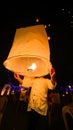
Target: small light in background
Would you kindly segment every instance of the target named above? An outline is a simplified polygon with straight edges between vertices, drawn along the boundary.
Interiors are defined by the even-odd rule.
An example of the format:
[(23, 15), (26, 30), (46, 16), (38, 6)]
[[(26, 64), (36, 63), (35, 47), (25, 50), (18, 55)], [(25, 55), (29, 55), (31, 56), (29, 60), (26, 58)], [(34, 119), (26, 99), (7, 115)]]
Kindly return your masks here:
[(48, 24), (48, 28), (49, 27), (52, 25)]
[(39, 22), (39, 19), (37, 17), (36, 22)]
[(47, 25), (45, 25), (45, 30), (47, 27)]
[(71, 89), (71, 85), (68, 85), (69, 89)]
[(66, 94), (68, 94), (68, 91), (66, 91)]
[(49, 41), (51, 39), (49, 35), (48, 38)]

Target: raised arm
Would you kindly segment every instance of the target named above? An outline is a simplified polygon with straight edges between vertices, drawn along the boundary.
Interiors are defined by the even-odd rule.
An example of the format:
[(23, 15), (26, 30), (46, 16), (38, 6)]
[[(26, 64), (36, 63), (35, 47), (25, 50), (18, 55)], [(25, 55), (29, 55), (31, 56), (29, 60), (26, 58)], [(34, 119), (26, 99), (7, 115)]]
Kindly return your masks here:
[(52, 68), (50, 73), (50, 77), (51, 81), (55, 86), (57, 84), (56, 77), (56, 73), (54, 68)]
[(14, 78), (19, 81), (20, 85), (21, 83), (22, 85), (23, 79), (21, 79), (20, 75), (18, 73), (14, 73)]

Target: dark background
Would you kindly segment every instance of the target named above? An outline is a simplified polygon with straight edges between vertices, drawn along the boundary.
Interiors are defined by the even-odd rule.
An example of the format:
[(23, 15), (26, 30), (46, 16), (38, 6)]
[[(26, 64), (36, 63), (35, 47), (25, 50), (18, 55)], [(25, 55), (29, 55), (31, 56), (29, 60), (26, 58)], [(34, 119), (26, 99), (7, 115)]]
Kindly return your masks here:
[[(5, 3), (1, 6), (0, 11), (0, 86), (2, 86), (6, 83), (8, 82), (8, 70), (5, 69), (3, 65), (4, 60), (7, 58), (9, 52), (12, 45), (13, 39), (15, 34), (16, 28), (24, 27), (38, 24), (42, 24), (47, 25), (46, 31), (48, 35), (49, 36), (51, 37), (50, 41), (51, 57), (52, 63), (56, 71), (56, 75), (57, 81), (61, 84), (70, 83), (68, 82), (73, 82), (73, 10), (72, 6), (66, 5), (68, 6), (64, 6), (62, 5), (61, 7), (57, 6), (58, 7), (53, 7), (54, 5), (54, 3), (50, 5), (46, 3), (46, 4), (43, 3), (39, 4), (35, 2), (34, 3), (35, 6), (28, 4), (21, 4), (19, 3), (15, 5), (15, 4), (10, 3), (10, 5), (5, 5)], [(39, 22), (36, 22), (37, 17), (39, 20)], [(49, 25), (51, 26), (48, 26)]]

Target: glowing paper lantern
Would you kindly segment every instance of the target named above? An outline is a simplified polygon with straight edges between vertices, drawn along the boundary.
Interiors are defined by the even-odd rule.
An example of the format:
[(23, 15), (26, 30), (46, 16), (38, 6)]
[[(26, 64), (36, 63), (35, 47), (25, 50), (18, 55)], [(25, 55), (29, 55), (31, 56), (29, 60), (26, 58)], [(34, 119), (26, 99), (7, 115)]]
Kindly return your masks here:
[(5, 63), (3, 63), (5, 67), (11, 71), (16, 72), (22, 75), (31, 76), (41, 76), (45, 75), (49, 73), (51, 68), (50, 55), (50, 50), (48, 38), (47, 33), (46, 33), (44, 25), (33, 25), (35, 26), (31, 26), (23, 28), (16, 29), (16, 31), (13, 43), (11, 49), (7, 58), (4, 62)]

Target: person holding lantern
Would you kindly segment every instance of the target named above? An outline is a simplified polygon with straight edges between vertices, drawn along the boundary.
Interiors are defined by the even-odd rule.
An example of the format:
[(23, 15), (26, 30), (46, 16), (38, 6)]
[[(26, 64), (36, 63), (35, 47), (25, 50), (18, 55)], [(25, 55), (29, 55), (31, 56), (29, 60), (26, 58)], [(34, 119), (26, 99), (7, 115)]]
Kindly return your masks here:
[(24, 76), (24, 79), (22, 80), (19, 75), (20, 74), (14, 73), (14, 77), (21, 83), (22, 83), (22, 86), (24, 86), (28, 88), (32, 87), (31, 88), (31, 90), (28, 103), (27, 111), (28, 121), (27, 120), (28, 124), (26, 127), (27, 122), (25, 125), (25, 130), (29, 130), (31, 127), (31, 130), (47, 130), (49, 126), (48, 121), (48, 113), (47, 115), (48, 109), (48, 103), (47, 96), (49, 88), (51, 90), (53, 90), (56, 86), (56, 82), (57, 84), (55, 77), (56, 73), (54, 68), (52, 68), (50, 74), (50, 78), (49, 80), (47, 74), (46, 76), (36, 77), (30, 77)]

